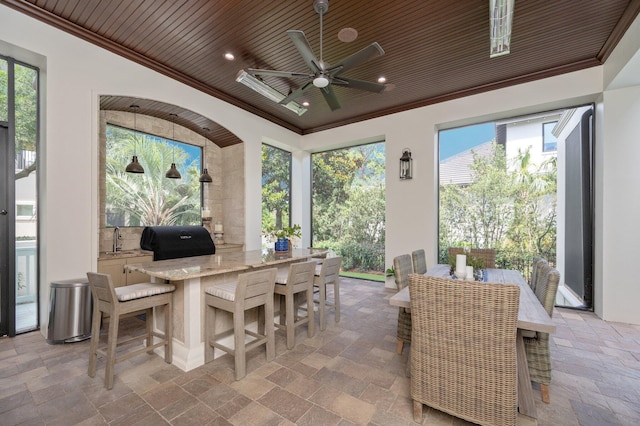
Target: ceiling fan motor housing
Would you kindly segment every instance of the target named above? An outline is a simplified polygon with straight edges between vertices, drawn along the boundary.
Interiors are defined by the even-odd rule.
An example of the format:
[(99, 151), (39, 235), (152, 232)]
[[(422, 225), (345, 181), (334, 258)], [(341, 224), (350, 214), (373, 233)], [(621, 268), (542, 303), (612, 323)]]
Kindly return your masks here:
[(329, 6), (328, 0), (314, 0), (313, 6), (315, 11), (319, 14), (327, 13)]

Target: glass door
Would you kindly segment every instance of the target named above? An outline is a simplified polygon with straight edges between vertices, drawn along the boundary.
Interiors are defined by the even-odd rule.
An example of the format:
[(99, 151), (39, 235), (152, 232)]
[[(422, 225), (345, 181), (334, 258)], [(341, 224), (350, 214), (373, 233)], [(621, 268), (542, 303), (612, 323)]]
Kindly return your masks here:
[(39, 325), (38, 312), (38, 282), (37, 205), (38, 193), (37, 182), (38, 116), (38, 104), (39, 74), (38, 69), (18, 62), (11, 58), (0, 56), (0, 275), (0, 334), (12, 335), (37, 329)]
[(8, 126), (6, 121), (0, 121), (0, 235), (0, 335), (15, 335), (15, 324), (13, 320), (15, 317), (15, 306), (12, 302), (15, 296), (11, 278), (12, 274), (10, 256), (10, 230), (11, 210), (8, 197), (9, 167), (9, 162), (4, 160), (9, 159), (8, 130)]

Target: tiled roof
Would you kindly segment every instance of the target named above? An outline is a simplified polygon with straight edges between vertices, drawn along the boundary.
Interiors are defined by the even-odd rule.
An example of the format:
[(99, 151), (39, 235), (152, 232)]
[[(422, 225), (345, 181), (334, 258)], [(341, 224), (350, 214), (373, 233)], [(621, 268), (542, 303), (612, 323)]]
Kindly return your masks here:
[(472, 182), (472, 174), (470, 166), (473, 164), (473, 153), (483, 156), (491, 156), (492, 140), (482, 144), (461, 152), (444, 160), (440, 163), (440, 167), (439, 171), (441, 184), (448, 184), (467, 185)]

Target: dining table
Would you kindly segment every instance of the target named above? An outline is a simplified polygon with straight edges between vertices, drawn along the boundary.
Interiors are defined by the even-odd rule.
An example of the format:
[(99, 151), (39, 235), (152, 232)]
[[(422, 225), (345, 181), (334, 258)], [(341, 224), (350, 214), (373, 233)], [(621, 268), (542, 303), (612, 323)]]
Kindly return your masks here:
[[(516, 284), (520, 289), (519, 307), (518, 312), (516, 345), (518, 396), (518, 409), (520, 413), (533, 418), (537, 417), (524, 343), (524, 331), (531, 331), (555, 334), (556, 328), (552, 320), (520, 272), (515, 270), (501, 269), (485, 269), (483, 275), (483, 280), (487, 282)], [(393, 306), (410, 308), (410, 296), (408, 285), (390, 298), (389, 303)], [(447, 264), (438, 264), (428, 270), (425, 275), (446, 278), (451, 278), (451, 267)]]

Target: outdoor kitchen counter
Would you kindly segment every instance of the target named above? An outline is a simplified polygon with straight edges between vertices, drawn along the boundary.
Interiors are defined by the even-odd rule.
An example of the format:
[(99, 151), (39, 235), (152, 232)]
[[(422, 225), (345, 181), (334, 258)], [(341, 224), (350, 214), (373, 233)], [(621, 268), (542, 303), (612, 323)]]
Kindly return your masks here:
[[(173, 364), (185, 372), (204, 364), (204, 320), (205, 316), (204, 289), (212, 285), (236, 280), (239, 273), (270, 267), (285, 267), (289, 264), (306, 260), (312, 257), (326, 254), (327, 250), (317, 249), (294, 249), (288, 253), (278, 253), (271, 249), (235, 252), (227, 252), (219, 254), (170, 259), (144, 263), (136, 263), (124, 265), (127, 270), (140, 272), (150, 276), (157, 281), (169, 281), (176, 286), (173, 308)], [(221, 312), (219, 316), (221, 321), (216, 320), (216, 333), (222, 333), (233, 329), (232, 317)], [(157, 323), (162, 321), (163, 315), (154, 315), (155, 327), (162, 330), (165, 325)], [(247, 324), (254, 318), (248, 317)], [(160, 348), (156, 350), (161, 353), (164, 349)]]

